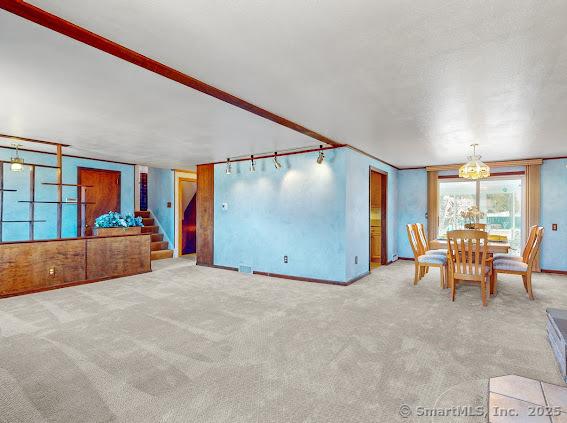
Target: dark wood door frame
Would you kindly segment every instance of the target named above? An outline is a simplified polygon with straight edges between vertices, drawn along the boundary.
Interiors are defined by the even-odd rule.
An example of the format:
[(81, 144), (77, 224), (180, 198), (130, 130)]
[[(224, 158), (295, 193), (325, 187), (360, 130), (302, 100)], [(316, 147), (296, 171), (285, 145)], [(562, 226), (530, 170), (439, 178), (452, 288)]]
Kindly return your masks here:
[[(117, 174), (118, 178), (118, 184), (119, 188), (117, 191), (117, 201), (118, 207), (117, 212), (121, 213), (121, 182), (122, 172), (117, 170), (103, 169), (87, 167), (77, 167), (77, 183), (79, 186), (77, 188), (77, 201), (82, 202), (86, 200), (86, 192), (88, 188), (85, 189), (85, 198), (82, 199), (83, 189), (80, 185), (82, 185), (81, 176), (81, 170), (90, 170), (99, 172), (103, 172)], [(84, 236), (83, 213), (83, 208), (87, 208), (87, 205), (79, 205), (77, 208), (77, 236), (79, 237)]]
[(387, 240), (388, 236), (388, 222), (387, 217), (388, 201), (388, 174), (389, 173), (369, 165), (368, 187), (369, 189), (368, 199), (369, 197), (368, 214), (368, 224), (369, 232), (368, 243), (369, 253), (368, 268), (371, 272), (371, 264), (370, 266), (372, 252), (371, 245), (371, 214), (372, 176), (372, 172), (380, 174), (382, 179), (381, 182), (381, 252), (380, 261), (381, 265), (388, 265), (388, 244)]

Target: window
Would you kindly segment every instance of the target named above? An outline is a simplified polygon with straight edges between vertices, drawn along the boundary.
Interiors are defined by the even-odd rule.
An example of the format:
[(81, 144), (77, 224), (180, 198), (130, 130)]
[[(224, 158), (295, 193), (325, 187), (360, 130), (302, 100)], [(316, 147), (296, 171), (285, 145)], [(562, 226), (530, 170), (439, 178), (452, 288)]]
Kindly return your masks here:
[(464, 228), (465, 221), (461, 216), (461, 212), (473, 206), (477, 206), (484, 216), (478, 223), (486, 223), (489, 235), (493, 240), (504, 239), (509, 242), (513, 253), (519, 254), (523, 241), (524, 215), (525, 203), (523, 191), (524, 181), (523, 175), (516, 177), (495, 177), (478, 181), (451, 179), (439, 180), (439, 227), (438, 234), (439, 238), (445, 238), (447, 231)]

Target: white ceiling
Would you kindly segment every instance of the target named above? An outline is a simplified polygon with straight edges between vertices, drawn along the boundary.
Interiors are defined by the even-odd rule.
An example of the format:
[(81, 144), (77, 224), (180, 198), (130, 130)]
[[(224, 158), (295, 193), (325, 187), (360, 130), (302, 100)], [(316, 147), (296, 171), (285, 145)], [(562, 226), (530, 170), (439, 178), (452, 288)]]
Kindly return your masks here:
[[(77, 0), (73, 1), (31, 0), (32, 4), (343, 143), (348, 143), (401, 167), (461, 162), (471, 142), (478, 142), (484, 159), (489, 160), (567, 155), (567, 1), (561, 0), (324, 0), (237, 0), (173, 0), (158, 2), (151, 0)], [(5, 119), (20, 125), (23, 136), (53, 137), (84, 148), (108, 150), (110, 144), (117, 141), (128, 147), (116, 155), (133, 157), (127, 160), (172, 166), (171, 161), (193, 164), (230, 155), (312, 144), (305, 137), (155, 75), (58, 35), (3, 13), (1, 22), (1, 60), (9, 60), (9, 82), (2, 76), (0, 89), (11, 91), (10, 110), (0, 107), (0, 129), (5, 130)], [(137, 144), (151, 146), (139, 155), (131, 147)]]
[[(231, 156), (292, 148), (305, 145), (316, 146), (315, 140), (179, 84), (8, 13), (0, 11), (0, 133), (63, 142), (73, 147), (63, 149), (64, 153), (169, 168), (187, 169), (198, 163), (205, 163)], [(21, 142), (22, 148), (54, 151), (53, 147)], [(0, 145), (8, 145), (13, 141), (0, 139)]]

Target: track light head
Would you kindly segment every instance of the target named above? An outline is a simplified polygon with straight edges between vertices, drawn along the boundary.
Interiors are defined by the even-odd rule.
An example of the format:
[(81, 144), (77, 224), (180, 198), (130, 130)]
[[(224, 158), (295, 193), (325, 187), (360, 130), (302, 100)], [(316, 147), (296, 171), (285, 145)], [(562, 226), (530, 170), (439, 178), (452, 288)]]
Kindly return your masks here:
[(325, 156), (323, 150), (322, 151), (323, 146), (321, 145), (320, 147), (321, 149), (318, 156), (317, 161), (318, 164), (322, 164), (324, 160)]
[(226, 168), (225, 173), (228, 174), (226, 175), (231, 174), (231, 167), (230, 158), (227, 158), (226, 164)]
[(274, 163), (274, 167), (279, 170), (282, 166), (280, 162), (278, 160), (277, 156), (277, 152), (275, 152), (274, 155), (273, 159)]

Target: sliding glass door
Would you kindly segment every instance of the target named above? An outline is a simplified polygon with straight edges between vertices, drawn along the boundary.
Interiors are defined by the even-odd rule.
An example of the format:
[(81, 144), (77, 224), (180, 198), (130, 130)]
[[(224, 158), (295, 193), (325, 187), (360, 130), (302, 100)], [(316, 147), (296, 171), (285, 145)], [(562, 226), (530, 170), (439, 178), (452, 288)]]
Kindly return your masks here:
[(485, 223), (491, 239), (507, 241), (511, 246), (513, 253), (519, 254), (523, 244), (525, 207), (524, 192), (524, 176), (505, 177), (495, 177), (478, 181), (471, 181), (460, 179), (439, 179), (439, 238), (445, 238), (447, 231), (464, 228), (465, 220), (460, 214), (470, 207), (475, 206), (484, 214), (478, 223)]

